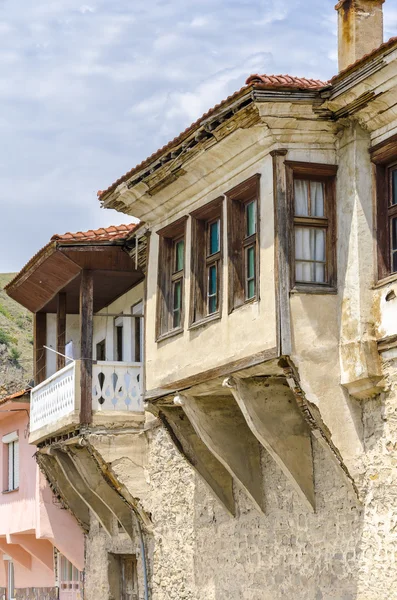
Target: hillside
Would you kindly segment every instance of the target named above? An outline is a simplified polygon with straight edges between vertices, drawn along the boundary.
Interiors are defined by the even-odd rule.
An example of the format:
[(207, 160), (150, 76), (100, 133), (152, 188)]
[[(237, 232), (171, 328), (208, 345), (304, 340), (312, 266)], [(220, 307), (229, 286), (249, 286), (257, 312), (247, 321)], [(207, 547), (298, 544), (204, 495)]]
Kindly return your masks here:
[(3, 287), (13, 278), (14, 274), (8, 274), (0, 274), (0, 398), (23, 388), (31, 381), (33, 368), (33, 348), (32, 325), (32, 315), (26, 310), (7, 296)]

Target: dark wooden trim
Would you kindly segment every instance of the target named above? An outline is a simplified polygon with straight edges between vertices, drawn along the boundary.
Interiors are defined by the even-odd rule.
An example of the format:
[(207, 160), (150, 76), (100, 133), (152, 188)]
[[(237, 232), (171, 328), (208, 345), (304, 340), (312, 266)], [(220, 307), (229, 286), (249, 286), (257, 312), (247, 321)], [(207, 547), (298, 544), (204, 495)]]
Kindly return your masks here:
[(37, 385), (43, 382), (46, 378), (46, 350), (44, 346), (47, 342), (47, 317), (46, 313), (39, 312), (34, 315), (34, 334), (33, 332), (34, 346), (33, 352), (34, 358), (34, 384)]
[(385, 164), (394, 160), (397, 159), (397, 134), (396, 134), (370, 148), (369, 150), (372, 162), (379, 164)]
[(285, 165), (293, 170), (294, 176), (299, 176), (304, 177), (310, 179), (314, 177), (316, 178), (320, 177), (325, 178), (333, 178), (336, 176), (338, 169), (337, 165), (321, 163), (312, 163), (297, 161), (290, 161), (286, 160)]
[(66, 338), (66, 293), (58, 293), (57, 298), (57, 342), (56, 346), (58, 354), (56, 355), (57, 365), (57, 371), (65, 367), (66, 361), (64, 356), (65, 352)]
[(178, 279), (182, 280), (181, 327), (176, 329), (175, 334), (184, 327), (185, 310), (186, 260), (187, 239), (186, 228), (188, 216), (184, 217), (162, 229), (157, 232), (159, 236), (159, 242), (157, 284), (156, 307), (156, 341), (163, 340), (168, 333), (172, 334), (174, 331), (172, 327), (172, 294), (173, 288), (172, 284), (173, 278), (173, 244), (175, 240), (184, 238), (184, 264), (183, 273), (178, 275)]
[[(337, 289), (337, 230), (336, 207), (336, 177), (338, 166), (328, 164), (285, 161), (287, 172), (287, 193), (291, 223), (290, 232), (290, 286), (292, 290), (298, 288), (302, 293), (306, 286), (313, 294), (314, 283), (295, 282), (295, 258), (294, 223), (310, 226), (325, 227), (327, 231), (326, 238), (326, 288)], [(294, 178), (303, 178), (308, 180), (323, 181), (325, 186), (325, 219), (300, 217), (294, 218)], [(320, 290), (325, 287), (323, 283), (318, 285)]]
[(186, 215), (174, 222), (160, 229), (155, 232), (161, 237), (170, 238), (174, 238), (180, 235), (182, 236), (186, 226), (186, 222), (188, 218), (188, 215)]
[[(260, 174), (256, 174), (237, 185), (226, 193), (227, 204), (228, 272), (228, 310), (229, 314), (241, 306), (260, 299), (260, 241), (261, 219), (260, 186)], [(257, 230), (253, 240), (255, 247), (255, 266), (256, 292), (254, 297), (246, 301), (245, 278), (245, 234), (244, 229), (246, 204), (256, 200), (256, 214)]]
[(80, 323), (81, 345), (81, 396), (80, 423), (86, 425), (92, 423), (92, 370), (93, 348), (93, 275), (92, 271), (86, 270), (82, 270), (81, 274), (80, 293)]
[(290, 264), (291, 256), (291, 229), (290, 204), (288, 198), (292, 177), (292, 169), (285, 166), (287, 150), (281, 149), (271, 153), (273, 160), (273, 184), (274, 206), (275, 238), (275, 275), (276, 293), (278, 348), (280, 355), (290, 355), (292, 351), (291, 319), (289, 294), (291, 283), (291, 268)]
[(145, 399), (152, 400), (168, 395), (173, 392), (182, 391), (191, 387), (220, 377), (224, 377), (233, 373), (246, 369), (257, 366), (263, 363), (279, 358), (279, 353), (276, 347), (260, 352), (245, 358), (230, 362), (220, 366), (177, 381), (165, 384), (160, 388), (149, 390), (145, 395)]
[(219, 317), (222, 313), (223, 295), (223, 264), (224, 232), (223, 213), (224, 197), (221, 196), (201, 207), (191, 213), (191, 257), (189, 317), (189, 329), (196, 323), (209, 319), (214, 315), (207, 315), (207, 248), (208, 243), (206, 227), (207, 223), (219, 219), (220, 223), (219, 232), (220, 247), (219, 258), (214, 260), (217, 264), (218, 292), (218, 310), (215, 314)]

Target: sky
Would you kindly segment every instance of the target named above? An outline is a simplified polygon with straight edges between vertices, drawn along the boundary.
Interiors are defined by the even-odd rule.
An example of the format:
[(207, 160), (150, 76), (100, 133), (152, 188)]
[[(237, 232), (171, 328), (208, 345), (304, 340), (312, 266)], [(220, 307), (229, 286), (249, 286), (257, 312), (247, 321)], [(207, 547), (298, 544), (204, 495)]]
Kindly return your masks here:
[[(131, 222), (131, 217), (101, 208), (96, 194), (177, 135), (211, 107), (241, 87), (251, 73), (286, 74), (326, 79), (337, 73), (337, 49), (335, 0), (85, 0), (0, 0), (0, 272), (15, 272), (55, 234)], [(397, 0), (385, 0), (385, 39), (397, 34)]]

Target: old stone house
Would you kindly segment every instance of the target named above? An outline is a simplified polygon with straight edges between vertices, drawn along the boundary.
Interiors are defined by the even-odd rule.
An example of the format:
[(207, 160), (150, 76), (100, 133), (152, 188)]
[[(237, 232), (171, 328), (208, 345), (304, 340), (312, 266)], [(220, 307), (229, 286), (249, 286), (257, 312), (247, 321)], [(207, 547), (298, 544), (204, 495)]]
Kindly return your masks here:
[[(340, 71), (329, 83), (288, 76), (251, 75), (243, 88), (205, 114), (187, 130), (99, 194), (102, 205), (139, 218), (142, 225), (57, 236), (9, 284), (7, 293), (35, 313), (36, 387), (32, 392), (31, 442), (38, 445), (39, 465), (86, 532), (85, 599), (284, 600), (391, 600), (397, 598), (397, 364), (397, 46), (396, 37), (383, 44), (382, 0), (345, 0), (338, 3)], [(44, 345), (59, 351), (56, 365), (51, 351), (41, 352)]]

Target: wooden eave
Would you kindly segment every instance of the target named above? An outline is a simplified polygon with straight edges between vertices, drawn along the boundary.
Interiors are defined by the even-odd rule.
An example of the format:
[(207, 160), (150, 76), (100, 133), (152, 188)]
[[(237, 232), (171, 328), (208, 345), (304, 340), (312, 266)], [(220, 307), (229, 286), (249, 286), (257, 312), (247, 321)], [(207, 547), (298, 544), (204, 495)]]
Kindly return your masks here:
[[(185, 135), (177, 139), (175, 145), (168, 145), (154, 155), (153, 160), (149, 159), (127, 177), (121, 178), (117, 187), (111, 189), (100, 196), (101, 204), (106, 208), (111, 208), (124, 212), (132, 214), (135, 201), (130, 202), (127, 210), (123, 197), (124, 193), (131, 199), (130, 191), (137, 190), (137, 196), (145, 195), (154, 196), (160, 191), (177, 180), (180, 176), (185, 174), (184, 166), (196, 155), (208, 150), (240, 127), (247, 128), (256, 125), (260, 121), (257, 104), (265, 102), (270, 103), (293, 103), (297, 104), (310, 103), (316, 108), (315, 113), (324, 101), (321, 95), (322, 89), (302, 89), (283, 87), (277, 88), (258, 84), (245, 87), (242, 92), (233, 96), (232, 100), (221, 103), (217, 109), (209, 112), (207, 116), (194, 124)], [(322, 114), (316, 118), (324, 118)]]
[(94, 287), (94, 312), (99, 311), (125, 293), (143, 279), (142, 271), (134, 268), (134, 262), (124, 249), (124, 240), (117, 242), (101, 242), (94, 244), (90, 242), (75, 243), (55, 242), (50, 244), (44, 248), (35, 261), (19, 274), (8, 286), (6, 290), (10, 297), (32, 312), (56, 313), (56, 297), (59, 292), (66, 293), (66, 314), (79, 314), (79, 298), (81, 273), (83, 269), (93, 271)]

